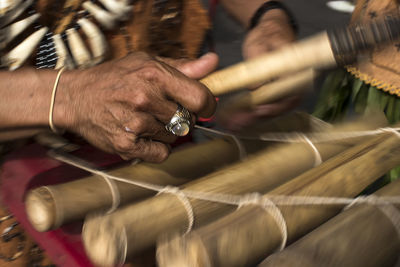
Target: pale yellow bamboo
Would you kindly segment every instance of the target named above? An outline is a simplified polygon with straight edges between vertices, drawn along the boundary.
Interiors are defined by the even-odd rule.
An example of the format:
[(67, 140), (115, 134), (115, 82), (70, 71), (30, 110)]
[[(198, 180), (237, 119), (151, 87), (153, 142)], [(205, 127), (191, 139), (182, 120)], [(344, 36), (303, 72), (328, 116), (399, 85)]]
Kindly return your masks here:
[(266, 84), (253, 91), (248, 91), (243, 94), (237, 95), (226, 101), (220, 109), (220, 116), (231, 116), (232, 111), (252, 109), (259, 105), (270, 103), (281, 99), (288, 96), (297, 95), (311, 89), (314, 80), (315, 74), (314, 70), (308, 69), (288, 76), (282, 77), (275, 81)]
[[(66, 183), (50, 186), (44, 186), (31, 190), (27, 196), (25, 202), (28, 218), (35, 229), (39, 231), (47, 231), (58, 227), (65, 223), (84, 218), (90, 212), (110, 209), (113, 204), (113, 200), (109, 185), (103, 177), (96, 175)], [(109, 171), (110, 174), (136, 181), (141, 181), (163, 185), (179, 185), (205, 175), (239, 159), (240, 155), (236, 143), (227, 139), (216, 139), (205, 143), (188, 147), (172, 153), (166, 161), (160, 164), (141, 163), (124, 167)], [(154, 192), (116, 181), (115, 185), (120, 197), (120, 205), (129, 202), (154, 194)]]
[[(126, 255), (132, 255), (154, 245), (159, 236), (171, 231), (183, 231), (187, 228), (188, 222), (187, 212), (182, 203), (177, 197), (171, 194), (162, 194), (160, 195), (133, 205), (128, 205), (118, 210), (112, 214), (101, 217), (86, 220), (83, 232), (83, 240), (88, 256), (97, 264), (104, 266), (109, 266), (119, 263), (124, 260)], [(183, 186), (184, 189), (203, 192), (241, 194), (248, 192), (265, 192), (283, 183), (313, 167), (315, 163), (315, 151), (307, 144), (294, 144), (278, 145), (256, 155), (244, 162), (229, 167)], [(195, 225), (200, 226), (234, 209), (234, 207), (194, 199), (190, 200), (195, 216)], [(335, 144), (322, 143), (315, 145), (324, 160), (346, 149), (350, 143), (345, 143), (335, 142)]]
[[(110, 209), (112, 205), (112, 196), (109, 185), (102, 177), (94, 176), (64, 184), (41, 187), (28, 193), (26, 200), (26, 206), (28, 217), (37, 231), (45, 231), (56, 228), (65, 223), (84, 218), (88, 212)], [(228, 140), (216, 140), (196, 146), (173, 152), (169, 159), (160, 165), (156, 164), (142, 163), (137, 166), (119, 169), (111, 173), (133, 180), (151, 182), (162, 185), (179, 185), (191, 179), (202, 176), (238, 159), (239, 154), (235, 144), (232, 143)], [(321, 123), (316, 121), (312, 117), (299, 114), (291, 114), (278, 121), (274, 121), (262, 126), (257, 132), (274, 129), (282, 129), (282, 127), (287, 130), (300, 129), (307, 131), (314, 128), (317, 132), (322, 129)], [(142, 197), (149, 196), (152, 192), (129, 185), (116, 182), (116, 186), (121, 195), (121, 204), (136, 200)], [(51, 134), (41, 134), (35, 138), (43, 145), (54, 148), (77, 149), (66, 140)], [(269, 143), (252, 140), (241, 143), (250, 154), (260, 150)], [(376, 121), (382, 121), (378, 117)]]
[[(159, 260), (159, 266), (163, 267), (170, 266), (178, 267), (183, 266), (218, 266), (247, 266), (255, 264), (279, 248), (282, 239), (282, 235), (277, 223), (270, 213), (258, 206), (251, 205), (245, 206), (230, 214), (183, 237), (177, 239), (172, 243), (163, 245), (158, 252)], [(279, 187), (264, 196), (274, 195), (321, 196), (330, 197), (354, 197), (370, 184), (390, 169), (400, 164), (400, 147), (399, 136), (391, 133), (387, 133), (369, 140), (342, 153), (316, 168)], [(279, 206), (287, 224), (288, 232), (288, 241), (292, 242), (321, 224), (338, 213), (343, 208), (339, 206)]]
[[(356, 205), (333, 218), (279, 253), (274, 254), (269, 257), (258, 266), (263, 267), (273, 267), (277, 266), (284, 267), (340, 267), (344, 266), (361, 267), (370, 267), (393, 266), (399, 261), (400, 244), (400, 236), (393, 223), (388, 216), (396, 218), (394, 213), (399, 212), (394, 206), (393, 213), (384, 214), (382, 209), (376, 206), (365, 204), (360, 205)], [(400, 196), (400, 179), (386, 186), (374, 194), (376, 196)], [(400, 209), (398, 204), (397, 209)]]
[(201, 80), (211, 91), (215, 96), (220, 95), (253, 85), (265, 83), (272, 78), (276, 78), (285, 74), (294, 73), (307, 68), (318, 68), (335, 66), (336, 63), (327, 34), (328, 33), (324, 32), (289, 45), (275, 51), (270, 52), (254, 59), (243, 62), (213, 73)]
[(259, 105), (273, 102), (287, 96), (298, 94), (306, 90), (311, 88), (315, 75), (314, 69), (308, 69), (297, 73), (287, 76), (281, 78), (276, 81), (266, 84), (255, 90), (250, 92), (251, 98), (251, 103), (253, 107)]

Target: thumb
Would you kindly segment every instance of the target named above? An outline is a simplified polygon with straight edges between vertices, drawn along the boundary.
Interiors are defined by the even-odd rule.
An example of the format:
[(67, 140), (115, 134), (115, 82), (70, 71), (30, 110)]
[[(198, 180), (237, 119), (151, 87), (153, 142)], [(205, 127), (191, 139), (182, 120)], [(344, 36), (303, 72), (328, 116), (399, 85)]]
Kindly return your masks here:
[(215, 70), (217, 68), (219, 59), (217, 55), (214, 53), (210, 52), (195, 60), (186, 62), (176, 68), (190, 78), (195, 79), (200, 79), (204, 77), (208, 74)]
[(177, 60), (166, 58), (157, 57), (157, 59), (175, 68), (190, 78), (195, 79), (200, 79), (204, 77), (213, 71), (217, 68), (219, 59), (215, 53), (210, 52), (205, 54), (199, 58), (194, 60), (179, 59)]

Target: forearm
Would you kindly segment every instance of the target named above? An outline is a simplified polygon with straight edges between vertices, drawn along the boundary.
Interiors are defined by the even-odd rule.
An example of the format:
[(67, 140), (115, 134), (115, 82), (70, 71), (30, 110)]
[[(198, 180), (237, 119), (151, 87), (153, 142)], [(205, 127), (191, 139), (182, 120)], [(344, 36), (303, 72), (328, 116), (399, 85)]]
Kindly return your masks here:
[[(52, 91), (57, 74), (57, 71), (49, 70), (37, 70), (30, 68), (26, 68), (13, 72), (0, 72), (0, 129), (3, 133), (6, 130), (14, 130), (30, 128), (44, 127), (48, 127), (48, 118)], [(61, 107), (54, 109), (55, 113), (54, 116), (58, 118), (63, 117), (63, 109)], [(61, 96), (56, 99), (62, 105), (63, 92), (59, 92)]]
[[(216, 103), (214, 97), (206, 87), (194, 79), (208, 74), (217, 64), (217, 57), (209, 54), (199, 59), (180, 66), (182, 72), (143, 53), (133, 53), (117, 61), (110, 61), (88, 69), (62, 72), (57, 88), (52, 119), (56, 129), (64, 129), (80, 135), (93, 145), (107, 152), (119, 154), (124, 159), (140, 158), (146, 161), (159, 162), (166, 159), (169, 153), (168, 144), (176, 141), (176, 136), (165, 127), (177, 111), (178, 103), (187, 109), (190, 113), (205, 117), (211, 116), (215, 110)], [(28, 132), (24, 130), (49, 129), (49, 114), (52, 98), (52, 92), (57, 76), (57, 70), (36, 70), (27, 68), (13, 72), (0, 72), (0, 141), (4, 132), (18, 130), (20, 134), (32, 134), (36, 131)]]
[(0, 143), (15, 140), (29, 138), (37, 135), (38, 134), (47, 130), (46, 128), (34, 128), (32, 129), (28, 129), (8, 130), (0, 130)]

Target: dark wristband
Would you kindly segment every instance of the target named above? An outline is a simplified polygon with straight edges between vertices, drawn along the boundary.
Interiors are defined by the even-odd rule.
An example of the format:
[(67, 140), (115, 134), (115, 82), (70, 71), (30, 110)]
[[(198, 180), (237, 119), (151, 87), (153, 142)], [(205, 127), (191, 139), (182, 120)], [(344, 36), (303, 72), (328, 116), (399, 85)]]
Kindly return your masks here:
[(275, 9), (280, 9), (284, 11), (288, 17), (289, 19), (289, 23), (291, 26), (295, 34), (299, 33), (298, 32), (298, 26), (294, 17), (291, 11), (282, 3), (278, 1), (270, 1), (266, 2), (259, 8), (257, 10), (254, 14), (250, 21), (250, 23), (249, 30), (253, 29), (258, 24), (260, 19), (264, 14), (270, 10)]

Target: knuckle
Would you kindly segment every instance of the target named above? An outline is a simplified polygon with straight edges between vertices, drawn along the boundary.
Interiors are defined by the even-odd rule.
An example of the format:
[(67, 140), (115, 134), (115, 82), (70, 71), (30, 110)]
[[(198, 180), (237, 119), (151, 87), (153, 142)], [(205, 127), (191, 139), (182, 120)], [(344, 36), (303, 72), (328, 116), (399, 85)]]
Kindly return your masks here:
[(144, 132), (145, 132), (147, 123), (146, 122), (144, 119), (141, 119), (140, 118), (133, 120), (131, 123), (131, 127), (133, 131), (139, 135)]
[(154, 81), (159, 80), (162, 74), (162, 71), (159, 65), (154, 61), (149, 61), (148, 63), (147, 61), (139, 71), (139, 75), (145, 80), (150, 81)]
[(193, 99), (193, 107), (195, 112), (199, 112), (203, 110), (207, 105), (210, 99), (208, 93), (204, 90), (198, 90), (197, 94), (196, 95)]
[(131, 141), (127, 138), (117, 138), (114, 144), (115, 149), (119, 152), (126, 152), (131, 150), (133, 145)]
[(147, 108), (151, 105), (152, 101), (151, 102), (151, 97), (149, 96), (144, 92), (141, 93), (136, 95), (133, 101), (138, 108), (143, 109)]

